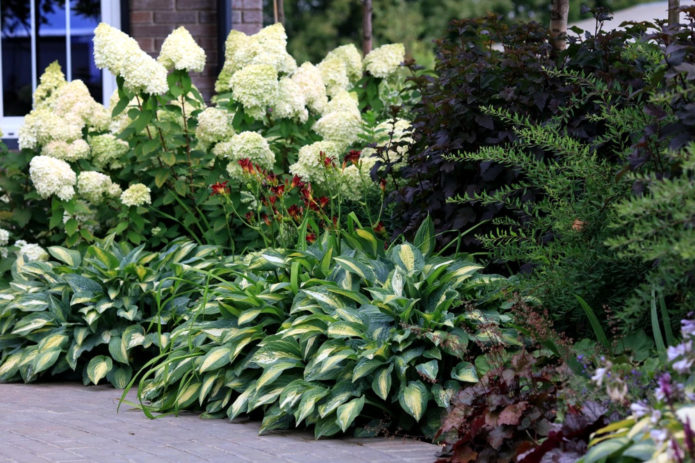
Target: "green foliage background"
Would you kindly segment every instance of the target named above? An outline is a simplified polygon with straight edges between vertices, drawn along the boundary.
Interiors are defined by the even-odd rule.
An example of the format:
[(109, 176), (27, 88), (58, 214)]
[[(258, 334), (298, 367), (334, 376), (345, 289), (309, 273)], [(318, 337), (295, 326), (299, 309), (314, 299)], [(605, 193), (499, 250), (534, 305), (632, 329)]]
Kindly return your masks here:
[[(405, 44), (408, 55), (414, 57), (422, 65), (431, 66), (434, 61), (432, 41), (441, 36), (450, 20), (483, 16), (490, 12), (513, 18), (533, 19), (544, 24), (549, 21), (550, 0), (373, 0), (373, 29), (375, 46), (399, 41)], [(358, 0), (284, 0), (287, 33), (289, 39), (288, 50), (300, 63), (307, 60), (317, 63), (331, 48), (348, 43), (361, 43), (361, 20), (362, 2)], [(570, 22), (590, 16), (581, 14), (582, 4), (591, 7), (603, 7), (616, 11), (649, 0), (570, 0)], [(265, 21), (268, 25), (273, 22), (273, 0), (264, 0)]]

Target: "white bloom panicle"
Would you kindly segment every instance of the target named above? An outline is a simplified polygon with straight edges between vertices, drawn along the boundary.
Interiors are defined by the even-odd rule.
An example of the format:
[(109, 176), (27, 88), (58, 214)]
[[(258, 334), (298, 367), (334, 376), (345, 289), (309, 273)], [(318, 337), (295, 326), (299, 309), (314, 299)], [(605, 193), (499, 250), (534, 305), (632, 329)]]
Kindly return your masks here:
[(61, 140), (53, 140), (42, 147), (41, 154), (70, 162), (88, 158), (90, 154), (90, 147), (87, 142), (82, 139), (77, 139), (69, 143)]
[(40, 77), (40, 82), (35, 91), (33, 96), (35, 108), (41, 107), (57, 90), (59, 88), (67, 83), (67, 82), (60, 66), (57, 60), (51, 63)]
[(336, 57), (343, 61), (346, 67), (346, 71), (348, 78), (351, 83), (357, 82), (363, 76), (363, 65), (361, 53), (360, 53), (353, 43), (347, 45), (339, 46), (327, 54), (327, 58), (331, 58)]
[(335, 56), (327, 56), (324, 60), (319, 63), (317, 67), (320, 72), (326, 88), (326, 92), (329, 96), (333, 96), (341, 89), (345, 90), (349, 87), (350, 83), (347, 73), (347, 67), (344, 61), (340, 58), (334, 55)]
[(26, 262), (37, 261), (43, 261), (48, 260), (49, 256), (47, 252), (43, 248), (37, 244), (32, 243), (28, 243), (23, 240), (19, 240), (14, 243), (14, 246), (18, 247), (19, 249), (17, 253), (19, 259), (23, 258)]
[(4, 229), (0, 228), (0, 246), (7, 246), (7, 245), (9, 241), (10, 235), (9, 231)]
[(365, 57), (364, 62), (365, 69), (372, 75), (379, 78), (386, 78), (393, 74), (403, 62), (405, 58), (405, 49), (403, 44), (390, 44), (384, 45), (373, 50)]
[(347, 111), (360, 115), (359, 104), (356, 94), (347, 91), (343, 89), (341, 89), (332, 97), (323, 110), (323, 114), (326, 114), (334, 112)]
[(311, 182), (317, 184), (323, 184), (326, 180), (326, 167), (322, 158), (327, 158), (336, 163), (341, 153), (340, 146), (333, 142), (327, 141), (320, 141), (301, 147), (298, 153), (298, 161), (290, 166), (290, 171), (293, 175), (297, 175), (304, 181)]
[(315, 113), (322, 113), (327, 103), (327, 98), (325, 85), (320, 71), (311, 63), (305, 61), (293, 74), (291, 78), (293, 82), (295, 82), (302, 92), (306, 101), (307, 106)]
[(266, 108), (276, 100), (278, 92), (278, 88), (277, 71), (272, 66), (265, 64), (260, 64), (256, 65), (250, 65), (234, 73), (231, 79), (231, 85), (234, 99), (243, 105), (246, 112), (254, 118), (261, 119), (265, 113)]
[(215, 107), (210, 107), (198, 114), (198, 124), (196, 130), (196, 137), (201, 144), (206, 147), (210, 145), (230, 137), (234, 132), (232, 127), (229, 112)]
[(74, 195), (74, 186), (76, 182), (76, 175), (67, 162), (47, 156), (40, 155), (33, 158), (30, 162), (29, 174), (32, 181), (39, 194), (44, 198), (55, 195), (62, 200), (70, 200)]
[(113, 134), (102, 134), (90, 138), (89, 142), (91, 146), (92, 158), (92, 163), (97, 167), (101, 169), (109, 167), (116, 167), (120, 165), (121, 158), (129, 151), (129, 146), (127, 142), (117, 139)]
[(77, 178), (77, 188), (80, 195), (93, 204), (98, 204), (102, 202), (105, 197), (117, 197), (121, 194), (121, 190), (118, 185), (113, 183), (109, 176), (95, 171), (84, 171), (79, 174)]
[(306, 122), (308, 118), (308, 112), (306, 108), (306, 100), (303, 91), (296, 82), (286, 76), (280, 79), (278, 86), (278, 97), (273, 107), (271, 115), (273, 119), (281, 119), (286, 118), (291, 119), (295, 119), (302, 123)]
[(127, 88), (135, 92), (141, 91), (151, 94), (163, 94), (168, 90), (166, 69), (159, 63), (140, 48), (137, 42), (126, 34), (102, 22), (95, 30), (94, 45), (94, 57), (96, 65), (101, 69), (107, 69), (114, 74), (122, 77)]
[(248, 159), (254, 164), (266, 169), (271, 169), (275, 161), (275, 156), (267, 141), (263, 136), (256, 132), (245, 131), (235, 135), (230, 140), (219, 143), (213, 148), (213, 152), (217, 157), (230, 160), (227, 170), (230, 175), (234, 178), (239, 178), (241, 171), (237, 162), (243, 159)]
[(326, 140), (334, 142), (341, 147), (341, 151), (347, 148), (358, 139), (362, 126), (362, 120), (360, 116), (350, 111), (340, 111), (329, 113), (322, 116), (313, 126), (313, 130), (320, 135)]
[(204, 50), (197, 44), (189, 32), (183, 27), (179, 27), (172, 32), (165, 40), (162, 45), (158, 61), (168, 69), (173, 69), (200, 72), (204, 69), (206, 57)]
[(146, 204), (151, 204), (150, 189), (143, 184), (138, 183), (132, 185), (121, 194), (120, 197), (121, 203), (128, 207), (139, 206)]

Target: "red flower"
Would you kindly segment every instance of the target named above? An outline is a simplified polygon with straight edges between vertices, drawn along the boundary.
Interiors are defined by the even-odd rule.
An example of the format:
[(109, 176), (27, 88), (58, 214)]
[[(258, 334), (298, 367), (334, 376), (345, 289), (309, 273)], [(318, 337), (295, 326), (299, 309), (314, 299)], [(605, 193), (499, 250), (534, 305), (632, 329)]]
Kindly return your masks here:
[(254, 216), (252, 212), (250, 211), (245, 214), (245, 219), (246, 217), (247, 222), (252, 223), (253, 223), (254, 219)]
[(306, 241), (310, 244), (315, 242), (316, 240), (316, 235), (313, 233), (307, 233), (306, 236)]
[(294, 188), (298, 187), (301, 188), (305, 185), (304, 183), (299, 176), (295, 175), (294, 176), (291, 183), (291, 187)]
[(278, 185), (276, 186), (272, 186), (270, 189), (272, 193), (280, 197), (282, 197), (284, 194), (285, 189), (285, 185)]
[(278, 198), (278, 197), (274, 195), (269, 198), (271, 205), (275, 205), (276, 202)]
[(351, 150), (344, 158), (344, 163), (351, 163), (357, 165), (359, 161), (361, 153), (360, 151), (356, 150)]
[(380, 234), (385, 233), (385, 227), (383, 223), (384, 222), (380, 222), (374, 226), (373, 225), (373, 229), (375, 232)]
[(320, 208), (322, 208), (323, 209), (330, 201), (329, 197), (323, 196), (321, 197), (318, 200)]
[(266, 179), (267, 182), (272, 185), (277, 185), (278, 181), (277, 175), (275, 173), (271, 172), (267, 174)]
[(386, 187), (386, 181), (385, 179), (381, 179), (379, 185), (382, 192), (385, 191)]
[(293, 205), (288, 208), (288, 212), (291, 217), (295, 220), (297, 221), (300, 219), (303, 212), (303, 209), (296, 205)]
[(212, 185), (211, 184), (212, 193), (210, 194), (215, 195), (219, 194), (223, 195), (228, 194), (230, 190), (228, 186), (227, 187), (228, 181), (223, 181), (225, 182), (218, 182)]
[(269, 226), (271, 225), (271, 221), (269, 217), (265, 214), (264, 214), (262, 218), (266, 225)]
[(320, 160), (321, 158), (323, 162), (325, 167), (330, 167), (334, 165), (333, 162), (333, 160), (327, 156), (326, 155), (324, 152), (320, 152)]
[(238, 162), (244, 172), (250, 174), (254, 174), (255, 172), (253, 164), (250, 159), (246, 158), (242, 159), (241, 158)]

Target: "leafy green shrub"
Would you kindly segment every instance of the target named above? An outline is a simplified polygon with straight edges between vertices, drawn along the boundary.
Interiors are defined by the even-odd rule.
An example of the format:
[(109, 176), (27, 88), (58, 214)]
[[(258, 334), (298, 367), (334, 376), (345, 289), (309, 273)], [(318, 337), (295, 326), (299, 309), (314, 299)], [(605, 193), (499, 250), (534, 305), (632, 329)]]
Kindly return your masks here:
[(215, 248), (179, 241), (160, 253), (146, 252), (142, 246), (133, 249), (126, 245), (92, 245), (83, 253), (56, 246), (47, 249), (55, 260), (26, 262), (23, 257), (18, 258), (12, 269), (13, 278), (8, 289), (0, 290), (0, 381), (34, 381), (39, 378), (74, 372), (87, 384), (91, 382), (96, 384), (105, 377), (115, 387), (125, 387), (134, 372), (169, 343), (169, 330), (188, 317), (190, 308), (197, 304), (205, 291), (209, 271), (219, 260), (212, 258)]
[(237, 260), (231, 268), (236, 278), (211, 286), (207, 303), (199, 305), (188, 320), (172, 332), (169, 350), (149, 364), (139, 383), (140, 398), (147, 413), (176, 411), (186, 408), (202, 408), (208, 415), (233, 417), (258, 410), (263, 416), (261, 432), (303, 424), (313, 425), (316, 437), (329, 436), (357, 426), (362, 434), (397, 428), (413, 430), (418, 422), (421, 430), (431, 436), (438, 427), (441, 414), (456, 391), (477, 381), (485, 362), (479, 346), (518, 345), (515, 332), (504, 328), (509, 319), (499, 311), (501, 294), (495, 277), (478, 274), (480, 266), (460, 259), (435, 256), (431, 224), (426, 222), (414, 244), (404, 243), (385, 250), (382, 242), (367, 230), (358, 227), (351, 233), (345, 233), (340, 245), (327, 234), (308, 249), (291, 252), (261, 251)]

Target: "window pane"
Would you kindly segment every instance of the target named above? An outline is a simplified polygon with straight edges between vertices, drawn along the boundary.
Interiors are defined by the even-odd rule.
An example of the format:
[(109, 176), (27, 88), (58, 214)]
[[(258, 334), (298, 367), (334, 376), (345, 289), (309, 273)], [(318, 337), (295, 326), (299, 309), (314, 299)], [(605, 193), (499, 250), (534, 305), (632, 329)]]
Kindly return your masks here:
[(65, 37), (66, 32), (65, 15), (65, 2), (62, 0), (39, 0), (37, 4), (38, 21), (37, 26), (38, 33), (36, 46), (37, 62), (37, 76), (41, 75), (50, 63), (57, 60), (65, 73), (67, 63)]
[(70, 19), (71, 27), (72, 80), (81, 79), (88, 87), (92, 96), (99, 102), (102, 98), (102, 76), (101, 72), (94, 63), (93, 56), (93, 31), (98, 26), (101, 16), (101, 0), (71, 0), (71, 14)]
[(4, 116), (23, 116), (31, 110), (32, 97), (31, 76), (31, 46), (30, 35), (31, 31), (30, 8), (29, 1), (21, 2), (6, 2), (0, 1), (2, 22), (1, 37), (2, 56), (3, 102)]

